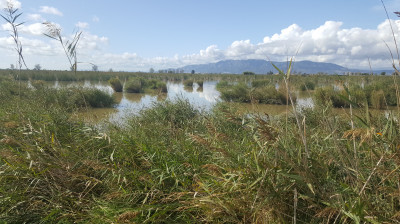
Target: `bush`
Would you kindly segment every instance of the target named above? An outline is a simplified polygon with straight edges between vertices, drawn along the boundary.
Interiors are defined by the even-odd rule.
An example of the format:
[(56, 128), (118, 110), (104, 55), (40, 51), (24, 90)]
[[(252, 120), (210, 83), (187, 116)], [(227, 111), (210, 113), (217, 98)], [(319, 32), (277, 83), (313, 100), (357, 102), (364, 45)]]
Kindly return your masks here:
[[(282, 82), (279, 86), (279, 87), (278, 91), (277, 89), (278, 95), (283, 105), (284, 104), (291, 104), (291, 101), (288, 95), (287, 89), (285, 84), (283, 83)], [(291, 96), (293, 103), (296, 103), (297, 99), (296, 95), (291, 91)]]
[(250, 102), (251, 99), (250, 98), (249, 92), (250, 92), (249, 88), (246, 84), (242, 83), (238, 83), (240, 84), (235, 85), (228, 89), (229, 88), (224, 88), (220, 90), (221, 95), (221, 99), (226, 100), (224, 101), (243, 102)]
[(317, 88), (314, 94), (314, 102), (318, 105), (322, 106), (326, 106), (330, 104), (334, 107), (338, 108), (345, 107), (349, 107), (350, 105), (349, 100), (349, 96), (348, 96), (350, 93), (350, 101), (355, 104), (353, 105), (355, 106), (359, 106), (363, 105), (366, 101), (367, 97), (364, 91), (359, 87), (353, 87), (348, 89), (349, 92), (345, 91), (346, 90), (339, 91), (335, 91), (333, 87), (327, 86), (328, 87)]
[(146, 80), (142, 78), (131, 78), (126, 82), (125, 87), (125, 91), (129, 93), (142, 93), (146, 91), (147, 90), (158, 90), (158, 91), (166, 93), (167, 91), (167, 87), (165, 82), (152, 79), (153, 80)]
[(371, 107), (377, 109), (381, 109), (385, 108), (386, 103), (385, 102), (385, 94), (383, 90), (373, 90), (370, 97), (370, 103)]
[(300, 86), (301, 91), (312, 90), (316, 89), (315, 88), (315, 83), (310, 81), (306, 81), (305, 83)]
[(280, 95), (274, 86), (264, 86), (266, 87), (259, 88), (255, 88), (251, 93), (251, 98), (256, 101), (260, 103), (269, 104), (283, 104), (287, 102), (282, 102)]
[(252, 87), (256, 88), (259, 87), (264, 87), (268, 85), (270, 85), (271, 82), (268, 80), (254, 80), (252, 83)]
[(109, 80), (109, 83), (114, 91), (117, 92), (122, 92), (123, 90), (123, 86), (120, 80), (118, 79), (120, 78), (113, 78)]
[(43, 99), (45, 104), (49, 105), (56, 104), (64, 108), (68, 111), (73, 111), (71, 110), (87, 107), (112, 107), (115, 102), (113, 96), (101, 90), (94, 88), (84, 88), (68, 87), (70, 88), (54, 89), (46, 89), (46, 92), (36, 94)]
[(188, 87), (192, 87), (193, 85), (193, 80), (191, 79), (187, 79), (189, 80), (186, 80), (183, 82), (184, 86)]
[(223, 80), (224, 81), (219, 81), (216, 85), (216, 89), (219, 90), (223, 89), (224, 88), (230, 87), (233, 85), (231, 84), (227, 81)]
[(203, 81), (197, 81), (197, 83), (199, 86), (199, 88), (203, 88)]
[(140, 93), (144, 92), (142, 84), (142, 80), (138, 79), (134, 79), (130, 78), (125, 84), (125, 91), (129, 93)]
[(115, 102), (113, 96), (105, 92), (95, 88), (90, 88), (92, 89), (83, 89), (82, 91), (83, 95), (89, 106), (96, 108), (109, 107), (111, 107)]
[(160, 91), (164, 93), (167, 93), (168, 92), (166, 83), (161, 81), (158, 81), (156, 85), (156, 88)]
[[(345, 102), (340, 102), (338, 98), (337, 100), (338, 97), (336, 97), (337, 94), (331, 86), (326, 86), (328, 87), (317, 88), (315, 92), (314, 93), (314, 100), (315, 104), (321, 106), (325, 107), (329, 105), (334, 105), (332, 106), (337, 107), (344, 106)], [(335, 105), (334, 103), (335, 101)]]

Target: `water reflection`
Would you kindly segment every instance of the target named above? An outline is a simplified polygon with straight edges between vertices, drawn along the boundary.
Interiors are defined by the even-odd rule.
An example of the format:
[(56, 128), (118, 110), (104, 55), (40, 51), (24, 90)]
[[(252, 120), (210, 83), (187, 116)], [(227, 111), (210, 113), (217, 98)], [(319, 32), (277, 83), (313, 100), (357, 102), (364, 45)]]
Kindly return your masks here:
[[(219, 81), (204, 81), (202, 88), (196, 83), (194, 83), (193, 87), (187, 88), (184, 86), (182, 82), (167, 82), (168, 93), (156, 95), (129, 93), (114, 93), (112, 89), (107, 82), (90, 81), (78, 82), (59, 82), (57, 81), (50, 85), (56, 88), (78, 86), (98, 88), (114, 95), (116, 102), (115, 108), (90, 109), (84, 112), (79, 115), (90, 121), (108, 120), (114, 123), (121, 123), (125, 117), (138, 114), (141, 110), (152, 107), (157, 102), (167, 100), (173, 101), (180, 98), (186, 99), (195, 107), (201, 110), (210, 110), (216, 103), (220, 102), (220, 93), (216, 89), (216, 85)], [(285, 105), (248, 104), (244, 103), (236, 103), (232, 105), (236, 105), (242, 113), (255, 112), (266, 113), (272, 115), (281, 114), (287, 112), (287, 106)], [(299, 109), (305, 107), (313, 107), (314, 104), (310, 94), (307, 94), (296, 92), (297, 98), (296, 108)], [(289, 106), (289, 110), (291, 110), (291, 106)]]
[(184, 90), (188, 92), (193, 92), (193, 86), (184, 86)]
[(132, 103), (136, 103), (141, 101), (142, 97), (146, 95), (139, 93), (121, 93), (122, 97), (126, 99)]
[(119, 104), (120, 104), (121, 100), (122, 102), (123, 94), (121, 93), (113, 93), (113, 97), (114, 97), (116, 103)]

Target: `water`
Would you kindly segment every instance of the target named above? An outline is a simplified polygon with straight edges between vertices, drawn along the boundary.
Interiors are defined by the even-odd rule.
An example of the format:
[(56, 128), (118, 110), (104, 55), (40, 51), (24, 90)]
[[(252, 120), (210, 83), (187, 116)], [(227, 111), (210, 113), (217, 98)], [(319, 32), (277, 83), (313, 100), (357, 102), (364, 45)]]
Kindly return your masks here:
[[(112, 89), (107, 82), (94, 82), (86, 81), (84, 82), (56, 82), (52, 84), (54, 88), (76, 86), (93, 87), (114, 94), (117, 103), (114, 108), (99, 108), (91, 109), (80, 113), (76, 116), (83, 117), (85, 120), (97, 122), (101, 120), (107, 120), (114, 123), (121, 123), (125, 117), (138, 114), (141, 110), (152, 107), (157, 102), (165, 100), (169, 100), (173, 101), (179, 98), (188, 100), (195, 108), (208, 111), (216, 104), (221, 101), (219, 92), (216, 88), (217, 81), (204, 81), (202, 89), (196, 83), (191, 87), (187, 88), (180, 82), (167, 82), (168, 93), (159, 95), (128, 93), (114, 93)], [(266, 113), (271, 115), (275, 115), (285, 113), (288, 109), (286, 105), (273, 105), (259, 104), (237, 103), (231, 103), (239, 108), (239, 111), (246, 113)], [(298, 109), (304, 107), (313, 107), (313, 101), (309, 94), (301, 94), (297, 93), (297, 99), (296, 108)], [(292, 106), (289, 106), (289, 110), (291, 110)]]

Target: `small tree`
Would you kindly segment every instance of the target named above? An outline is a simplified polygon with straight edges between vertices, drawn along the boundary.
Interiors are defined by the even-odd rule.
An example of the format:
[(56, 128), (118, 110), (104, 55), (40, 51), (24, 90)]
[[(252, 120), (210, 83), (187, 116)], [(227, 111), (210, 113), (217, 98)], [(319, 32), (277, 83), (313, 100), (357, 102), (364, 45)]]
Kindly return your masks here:
[(34, 70), (41, 70), (41, 65), (40, 64), (36, 64), (34, 67)]
[(255, 73), (254, 72), (246, 71), (242, 73), (244, 74), (242, 75), (255, 75)]
[(98, 72), (98, 66), (96, 65), (92, 65), (92, 71), (97, 72)]
[(149, 71), (149, 73), (154, 73), (156, 71), (152, 68), (150, 68)]
[(15, 68), (14, 64), (10, 64), (10, 69), (12, 70), (16, 69)]
[(381, 72), (380, 75), (385, 76), (386, 74), (386, 72)]
[(193, 70), (192, 69), (191, 74), (195, 74), (195, 70)]

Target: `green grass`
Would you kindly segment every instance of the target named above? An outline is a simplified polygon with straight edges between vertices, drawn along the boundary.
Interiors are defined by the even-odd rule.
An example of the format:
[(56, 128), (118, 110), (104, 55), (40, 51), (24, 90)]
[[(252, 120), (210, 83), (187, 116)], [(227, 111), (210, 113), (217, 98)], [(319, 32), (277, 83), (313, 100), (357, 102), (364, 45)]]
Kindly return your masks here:
[[(132, 117), (126, 119), (123, 127), (111, 124), (100, 130), (72, 118), (73, 113), (83, 105), (75, 103), (74, 92), (77, 98), (91, 94), (84, 89), (51, 89), (36, 82), (33, 89), (5, 77), (0, 83), (0, 171), (0, 220), (5, 223), (292, 223), (295, 218), (298, 223), (399, 223), (400, 198), (398, 191), (398, 182), (400, 175), (398, 168), (399, 131), (398, 114), (367, 111), (362, 107), (353, 110), (353, 116), (335, 114), (330, 105), (321, 105), (312, 109), (304, 109), (298, 114), (305, 127), (302, 131), (307, 141), (308, 157), (297, 126), (297, 119), (289, 111), (288, 116), (270, 116), (238, 113), (230, 104), (220, 103), (209, 112), (203, 112), (196, 109), (186, 100), (160, 102)], [(379, 90), (374, 95), (382, 97), (383, 92)], [(359, 90), (349, 88), (350, 93)]]

